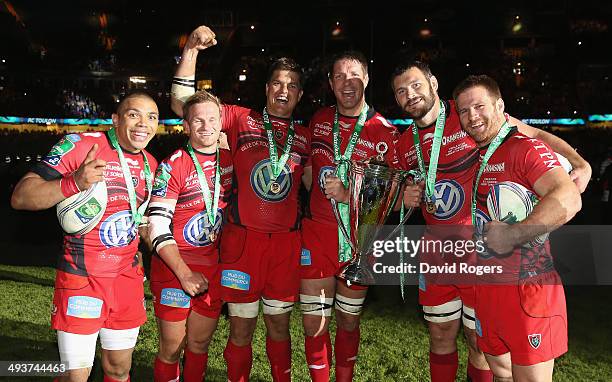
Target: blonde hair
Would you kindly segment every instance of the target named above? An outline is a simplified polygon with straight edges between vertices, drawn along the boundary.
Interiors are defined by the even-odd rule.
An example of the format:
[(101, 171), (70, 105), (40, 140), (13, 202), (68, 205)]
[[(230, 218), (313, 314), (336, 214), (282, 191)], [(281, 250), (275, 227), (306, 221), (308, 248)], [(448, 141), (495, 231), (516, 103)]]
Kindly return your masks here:
[(210, 102), (215, 103), (221, 112), (221, 102), (218, 97), (204, 90), (195, 93), (188, 98), (183, 105), (183, 117), (186, 121), (189, 117), (189, 112), (192, 106), (203, 103)]

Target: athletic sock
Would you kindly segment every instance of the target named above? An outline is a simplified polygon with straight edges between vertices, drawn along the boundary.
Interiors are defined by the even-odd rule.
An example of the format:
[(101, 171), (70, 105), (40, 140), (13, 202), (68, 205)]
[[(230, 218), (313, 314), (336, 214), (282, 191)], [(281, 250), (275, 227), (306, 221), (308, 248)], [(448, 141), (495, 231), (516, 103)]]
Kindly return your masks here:
[(274, 382), (291, 382), (291, 340), (289, 339), (282, 341), (275, 341), (268, 337), (266, 337), (266, 351), (270, 364), (272, 377)]
[(455, 352), (443, 355), (437, 354), (430, 352), (429, 358), (430, 364), (431, 382), (455, 382), (458, 365), (458, 354), (456, 350)]
[(203, 353), (199, 354), (191, 352), (187, 347), (184, 352), (183, 382), (201, 382), (204, 378), (207, 366), (208, 358), (208, 353)]
[(226, 362), (228, 382), (248, 382), (252, 364), (252, 349), (251, 344), (244, 346), (238, 346), (229, 340), (224, 351), (224, 358)]
[(166, 363), (162, 361), (156, 357), (154, 363), (153, 375), (154, 377), (154, 382), (174, 382), (179, 380), (180, 370), (178, 362), (174, 363)]
[(468, 366), (467, 370), (468, 380), (472, 382), (493, 382), (493, 374), (491, 370), (486, 370), (478, 369), (474, 366), (468, 361)]
[(330, 368), (332, 353), (331, 342), (329, 332), (316, 337), (309, 336), (305, 336), (305, 348), (306, 358), (312, 382), (328, 382), (330, 378)]
[(347, 331), (341, 328), (337, 328), (335, 342), (335, 353), (336, 363), (335, 367), (336, 373), (336, 381), (339, 382), (352, 381), (353, 379), (354, 367), (357, 359), (360, 336), (360, 332), (359, 328), (352, 331)]

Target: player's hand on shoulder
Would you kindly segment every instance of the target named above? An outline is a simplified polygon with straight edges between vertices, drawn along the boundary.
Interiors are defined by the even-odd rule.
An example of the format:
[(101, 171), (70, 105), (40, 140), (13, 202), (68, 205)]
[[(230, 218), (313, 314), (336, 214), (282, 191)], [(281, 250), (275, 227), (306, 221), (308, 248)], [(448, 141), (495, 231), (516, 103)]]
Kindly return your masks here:
[(349, 192), (344, 186), (340, 178), (333, 175), (329, 175), (325, 177), (324, 193), (327, 199), (333, 199), (337, 202), (348, 203), (349, 197)]
[(103, 180), (103, 172), (107, 162), (101, 159), (96, 159), (96, 155), (99, 147), (98, 144), (94, 144), (77, 170), (74, 175), (75, 180), (79, 190), (85, 190), (89, 188), (94, 184)]
[(185, 47), (186, 50), (191, 49), (195, 49), (199, 51), (206, 49), (217, 44), (216, 35), (208, 26), (202, 25), (195, 29), (191, 34), (189, 38)]
[(484, 224), (484, 229), (483, 240), (489, 250), (499, 255), (503, 255), (513, 252), (515, 244), (513, 238), (514, 237), (511, 233), (511, 226), (508, 224), (497, 220), (493, 220)]
[(178, 277), (182, 287), (185, 292), (191, 296), (194, 296), (200, 293), (205, 292), (208, 288), (208, 280), (204, 277), (202, 273), (198, 272), (191, 272)]
[(419, 207), (421, 202), (425, 183), (423, 181), (416, 183), (408, 183), (405, 187), (403, 195), (404, 206), (408, 208), (414, 208)]

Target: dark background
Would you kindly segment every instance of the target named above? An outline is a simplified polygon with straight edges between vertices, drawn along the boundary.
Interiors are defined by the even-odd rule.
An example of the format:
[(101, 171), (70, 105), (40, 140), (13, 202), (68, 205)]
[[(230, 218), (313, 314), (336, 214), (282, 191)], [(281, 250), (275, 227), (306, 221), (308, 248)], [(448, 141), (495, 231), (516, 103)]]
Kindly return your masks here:
[[(610, 57), (612, 3), (605, 1), (546, 0), (524, 1), (379, 1), (363, 3), (349, 1), (267, 2), (207, 1), (154, 2), (118, 0), (67, 1), (3, 0), (0, 4), (0, 116), (109, 118), (119, 98), (134, 88), (145, 89), (157, 99), (163, 119), (175, 117), (169, 108), (170, 81), (181, 52), (181, 40), (198, 25), (206, 24), (216, 32), (219, 44), (200, 55), (196, 80), (212, 80), (212, 90), (226, 102), (259, 108), (263, 105), (266, 67), (271, 57), (293, 55), (305, 68), (305, 92), (295, 114), (306, 123), (317, 107), (334, 103), (326, 78), (330, 56), (343, 49), (358, 49), (369, 59), (370, 84), (367, 90), (367, 101), (388, 118), (402, 118), (389, 86), (390, 72), (401, 58), (416, 58), (429, 62), (441, 85), (440, 96), (448, 99), (455, 84), (468, 74), (487, 73), (499, 81), (509, 113), (520, 118), (585, 118), (589, 115), (612, 113), (612, 61)], [(8, 254), (3, 261), (13, 263), (26, 261), (20, 252), (39, 253), (48, 265), (55, 260), (46, 252), (60, 250), (60, 232), (53, 210), (34, 213), (12, 211), (9, 205), (10, 194), (17, 180), (60, 138), (60, 133), (10, 130), (0, 125), (0, 188), (3, 241)], [(610, 187), (612, 152), (612, 129), (578, 128), (554, 131), (579, 151), (593, 166), (593, 178), (584, 196), (584, 209), (571, 223), (575, 224), (610, 224), (610, 203), (601, 202), (603, 192)], [(175, 135), (156, 136), (149, 147), (159, 160), (177, 147), (183, 137)], [(130, 83), (130, 76), (144, 76), (146, 84)], [(238, 81), (239, 74), (246, 74), (246, 81)]]

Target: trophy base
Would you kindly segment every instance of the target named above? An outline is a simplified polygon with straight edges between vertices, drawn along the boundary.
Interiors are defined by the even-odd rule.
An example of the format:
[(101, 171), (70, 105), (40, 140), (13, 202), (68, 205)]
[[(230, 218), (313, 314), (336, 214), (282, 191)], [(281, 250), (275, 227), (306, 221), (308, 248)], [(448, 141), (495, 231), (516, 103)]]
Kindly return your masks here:
[(362, 266), (357, 263), (350, 263), (345, 267), (339, 275), (340, 278), (348, 282), (356, 284), (367, 285), (372, 285), (376, 284), (374, 276), (370, 270)]

